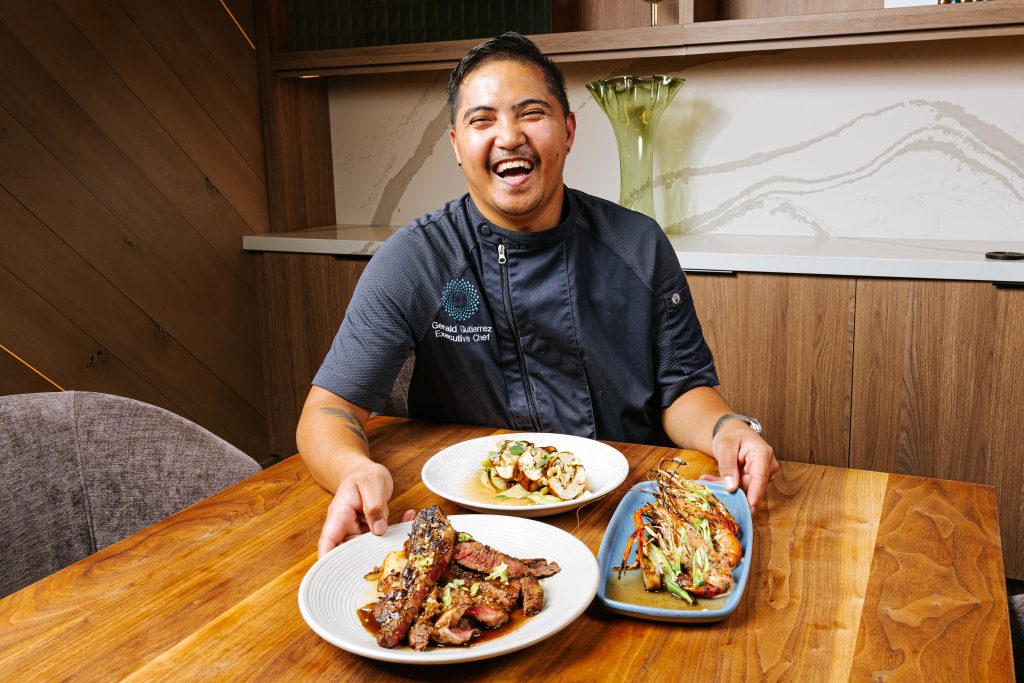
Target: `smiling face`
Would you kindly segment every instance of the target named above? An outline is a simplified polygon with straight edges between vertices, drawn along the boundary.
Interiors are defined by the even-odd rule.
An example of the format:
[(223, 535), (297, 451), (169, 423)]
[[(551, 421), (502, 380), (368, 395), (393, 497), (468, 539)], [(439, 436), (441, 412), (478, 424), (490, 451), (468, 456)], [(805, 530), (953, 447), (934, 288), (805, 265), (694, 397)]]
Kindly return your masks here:
[(477, 207), (488, 220), (507, 230), (536, 231), (555, 227), (561, 219), (563, 196), (563, 167), (574, 137), (575, 119), (573, 114), (563, 112), (557, 98), (547, 90), (542, 70), (536, 65), (507, 60), (492, 60), (476, 68), (466, 76), (461, 85), (455, 119), (450, 135), (456, 157), (466, 176), (470, 195)]

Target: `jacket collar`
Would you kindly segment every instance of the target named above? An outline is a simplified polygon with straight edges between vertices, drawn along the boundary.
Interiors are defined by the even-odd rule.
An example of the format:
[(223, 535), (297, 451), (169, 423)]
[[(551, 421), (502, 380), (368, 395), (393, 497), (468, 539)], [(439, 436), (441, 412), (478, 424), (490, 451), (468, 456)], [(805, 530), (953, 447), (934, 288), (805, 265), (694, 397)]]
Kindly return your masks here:
[(480, 212), (470, 196), (466, 194), (466, 202), (474, 231), (480, 240), (489, 243), (502, 243), (523, 249), (539, 249), (562, 243), (575, 232), (578, 213), (577, 201), (573, 192), (563, 186), (564, 198), (563, 209), (565, 217), (557, 226), (546, 230), (535, 232), (514, 231), (503, 228), (487, 220)]

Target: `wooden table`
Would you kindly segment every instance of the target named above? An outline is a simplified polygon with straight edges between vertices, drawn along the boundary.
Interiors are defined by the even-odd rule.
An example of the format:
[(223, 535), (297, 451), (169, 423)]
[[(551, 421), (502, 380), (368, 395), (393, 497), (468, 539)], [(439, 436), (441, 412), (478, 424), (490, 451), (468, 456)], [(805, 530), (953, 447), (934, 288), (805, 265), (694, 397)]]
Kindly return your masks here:
[[(699, 626), (656, 623), (611, 615), (596, 600), (571, 627), (524, 651), (481, 662), (428, 668), (380, 663), (349, 654), (322, 641), (302, 620), (297, 605), (298, 584), (316, 558), (316, 541), (330, 496), (315, 484), (298, 457), (293, 457), (207, 500), (0, 601), (0, 680), (320, 679), (501, 680), (907, 680), (1013, 680), (1013, 667), (994, 489), (979, 485), (784, 462), (755, 521), (755, 547), (750, 582), (739, 608), (724, 622)], [(466, 512), (430, 493), (419, 481), (420, 466), (431, 454), (453, 443), (496, 431), (376, 417), (368, 428), (374, 454), (394, 472), (397, 494), (392, 511), (441, 503), (446, 513)], [(578, 536), (596, 553), (620, 493), (593, 505), (545, 520)], [(631, 464), (629, 483), (676, 450), (617, 443)], [(711, 459), (688, 451), (689, 475), (713, 470)]]

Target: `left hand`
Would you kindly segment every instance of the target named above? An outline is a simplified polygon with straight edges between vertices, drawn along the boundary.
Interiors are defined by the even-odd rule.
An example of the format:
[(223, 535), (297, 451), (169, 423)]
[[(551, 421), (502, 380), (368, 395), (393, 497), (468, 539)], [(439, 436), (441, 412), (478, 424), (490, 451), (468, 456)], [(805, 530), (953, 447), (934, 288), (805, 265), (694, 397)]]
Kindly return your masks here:
[(773, 448), (748, 425), (740, 420), (730, 420), (724, 424), (712, 442), (713, 456), (718, 462), (720, 476), (702, 475), (701, 479), (719, 481), (731, 492), (740, 487), (746, 494), (751, 512), (755, 512), (766, 491), (767, 485), (781, 467), (775, 457)]

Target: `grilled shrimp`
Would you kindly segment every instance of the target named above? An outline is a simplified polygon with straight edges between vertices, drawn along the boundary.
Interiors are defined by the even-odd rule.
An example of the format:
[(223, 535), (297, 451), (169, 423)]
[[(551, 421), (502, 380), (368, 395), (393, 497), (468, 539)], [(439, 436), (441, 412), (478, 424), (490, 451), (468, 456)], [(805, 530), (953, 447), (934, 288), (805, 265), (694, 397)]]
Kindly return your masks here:
[[(639, 568), (643, 570), (645, 587), (648, 591), (664, 589), (693, 604), (691, 594), (703, 597), (719, 597), (732, 589), (733, 581), (731, 570), (742, 558), (742, 548), (736, 535), (740, 526), (718, 498), (703, 484), (683, 479), (675, 470), (660, 469), (650, 473), (649, 480), (655, 483), (654, 501), (638, 509), (633, 515), (634, 532), (630, 535), (619, 571)], [(631, 565), (627, 564), (633, 544), (637, 546), (636, 561)]]

